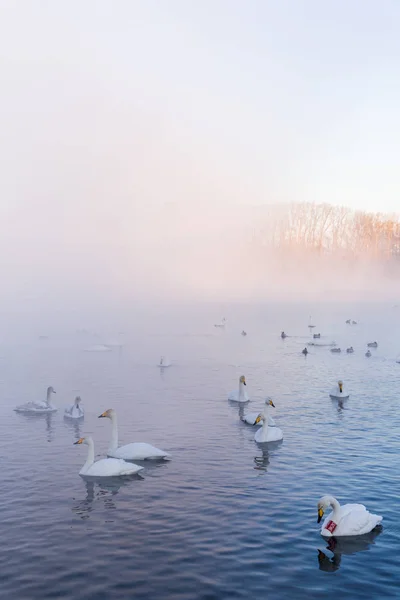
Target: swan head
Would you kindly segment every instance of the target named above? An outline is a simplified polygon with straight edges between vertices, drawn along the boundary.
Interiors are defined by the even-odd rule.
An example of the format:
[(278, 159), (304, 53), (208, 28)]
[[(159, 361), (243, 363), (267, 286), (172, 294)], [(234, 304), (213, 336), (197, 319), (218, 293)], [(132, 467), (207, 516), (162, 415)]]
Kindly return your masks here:
[(343, 382), (344, 381), (340, 380), (338, 381), (338, 385), (340, 393), (344, 392), (343, 391)]
[(81, 401), (81, 397), (79, 396), (78, 395), (75, 399), (75, 404), (78, 406), (79, 405)]
[(318, 502), (318, 517), (317, 521), (319, 524), (324, 515), (326, 509), (330, 507), (332, 503), (332, 499), (333, 500), (331, 496), (322, 496)]
[(56, 392), (52, 386), (49, 386), (47, 389), (47, 394), (48, 396), (52, 394), (52, 393), (56, 393)]
[(245, 385), (246, 385), (246, 380), (244, 375), (242, 375), (239, 380), (239, 383)]
[(78, 445), (82, 444), (89, 445), (93, 444), (93, 441), (91, 437), (84, 437), (79, 439), (72, 445)]
[[(260, 413), (257, 417), (255, 421), (255, 424), (258, 424), (260, 421), (265, 419), (265, 415), (262, 413)], [(267, 398), (265, 403), (267, 407), (268, 406), (271, 406), (275, 408), (275, 406), (271, 398)]]
[(109, 409), (107, 410), (101, 414), (100, 414), (98, 418), (108, 418), (112, 419), (115, 415), (115, 411), (113, 409)]

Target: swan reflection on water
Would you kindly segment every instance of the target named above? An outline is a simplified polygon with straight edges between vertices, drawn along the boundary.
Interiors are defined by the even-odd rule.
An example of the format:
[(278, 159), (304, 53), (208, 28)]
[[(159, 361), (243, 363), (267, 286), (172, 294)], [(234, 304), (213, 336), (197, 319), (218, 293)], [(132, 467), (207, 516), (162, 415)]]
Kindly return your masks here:
[(65, 416), (64, 417), (64, 423), (66, 426), (74, 431), (74, 435), (76, 439), (82, 438), (81, 437), (81, 426), (83, 422), (83, 418), (79, 419), (71, 419)]
[(48, 412), (50, 413), (18, 413), (19, 417), (27, 420), (36, 421), (45, 421), (46, 424), (47, 442), (52, 442), (54, 439), (54, 420), (53, 422), (54, 413)]
[[(255, 464), (254, 469), (262, 471), (267, 471), (268, 466), (270, 462), (269, 453), (267, 448), (261, 448), (262, 452), (262, 454), (263, 455), (254, 457), (254, 462)], [(266, 444), (263, 445), (266, 446)]]
[(350, 555), (369, 550), (369, 547), (375, 543), (375, 538), (382, 532), (383, 527), (379, 525), (372, 531), (361, 536), (349, 536), (325, 538), (327, 544), (326, 549), (332, 553), (332, 556), (327, 555), (324, 551), (318, 549), (318, 557), (319, 569), (326, 572), (335, 572), (340, 568), (342, 557), (342, 555)]
[[(128, 485), (133, 478), (121, 480), (119, 477), (111, 477), (106, 480), (87, 477), (83, 479), (86, 489), (86, 497), (70, 509), (82, 519), (90, 519), (90, 514), (94, 509), (95, 502), (102, 501), (104, 508), (110, 510), (116, 510), (116, 506), (115, 499), (121, 487)], [(135, 475), (134, 479), (144, 479), (139, 475)]]

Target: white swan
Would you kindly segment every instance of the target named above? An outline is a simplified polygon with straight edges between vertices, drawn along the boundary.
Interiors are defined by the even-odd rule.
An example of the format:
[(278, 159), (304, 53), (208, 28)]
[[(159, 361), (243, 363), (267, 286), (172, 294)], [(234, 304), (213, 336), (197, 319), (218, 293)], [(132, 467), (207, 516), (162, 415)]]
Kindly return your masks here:
[(349, 394), (347, 390), (344, 387), (343, 381), (339, 380), (338, 382), (333, 388), (329, 394), (331, 399), (336, 400), (345, 400), (349, 398)]
[(84, 417), (84, 410), (82, 406), (80, 406), (81, 401), (81, 397), (77, 396), (75, 399), (74, 404), (73, 404), (65, 409), (64, 416), (70, 418), (74, 419), (78, 419)]
[(13, 411), (24, 413), (47, 413), (56, 412), (57, 408), (51, 404), (50, 400), (53, 393), (56, 393), (52, 386), (47, 388), (47, 392), (46, 401), (30, 402), (23, 405), (17, 406)]
[(271, 398), (266, 403), (263, 413), (260, 413), (256, 419), (255, 424), (258, 424), (263, 419), (263, 424), (261, 428), (256, 432), (254, 437), (255, 441), (259, 443), (279, 441), (283, 439), (283, 435), (282, 430), (278, 427), (269, 427), (268, 409), (270, 405), (275, 408), (275, 406)]
[(231, 392), (230, 393), (228, 397), (228, 400), (245, 403), (249, 401), (250, 399), (247, 393), (244, 388), (245, 385), (246, 387), (246, 382), (245, 377), (243, 374), (239, 379), (239, 389)]
[(163, 368), (171, 366), (171, 362), (163, 356), (161, 356), (159, 364), (157, 366), (161, 368)]
[(333, 510), (324, 521), (321, 530), (321, 535), (325, 537), (340, 536), (349, 536), (362, 535), (370, 532), (381, 522), (383, 517), (371, 513), (361, 504), (348, 504), (341, 506), (337, 500), (331, 496), (323, 496), (318, 502), (318, 524), (322, 519), (324, 513), (327, 508), (332, 507)]
[(116, 411), (113, 409), (109, 409), (97, 417), (99, 418), (110, 418), (112, 425), (112, 432), (110, 444), (107, 455), (111, 457), (128, 460), (163, 459), (170, 456), (170, 454), (147, 443), (137, 442), (118, 447), (118, 428)]
[[(257, 418), (260, 413), (258, 412), (253, 412), (249, 413), (243, 414), (242, 421), (247, 423), (251, 425), (255, 425), (256, 423)], [(276, 425), (275, 421), (274, 420), (271, 416), (268, 416), (268, 423), (269, 427), (275, 427)], [(265, 405), (269, 405), (269, 401), (272, 399), (268, 397), (265, 401)]]
[(88, 453), (86, 461), (79, 473), (79, 475), (85, 476), (104, 477), (111, 477), (135, 474), (144, 468), (133, 463), (129, 463), (121, 459), (109, 458), (101, 459), (95, 462), (94, 459), (94, 443), (92, 437), (84, 437), (73, 443), (76, 444), (86, 444), (88, 447)]

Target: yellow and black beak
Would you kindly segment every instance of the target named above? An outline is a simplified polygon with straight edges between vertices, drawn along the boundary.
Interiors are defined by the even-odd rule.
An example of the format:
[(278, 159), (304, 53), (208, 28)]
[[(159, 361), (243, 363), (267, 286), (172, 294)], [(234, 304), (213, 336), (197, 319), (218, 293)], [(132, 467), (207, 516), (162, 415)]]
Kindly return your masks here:
[(85, 438), (82, 438), (78, 439), (75, 443), (74, 441), (74, 445), (81, 444), (82, 444)]
[(255, 424), (258, 424), (261, 420), (262, 419), (261, 415), (258, 415), (255, 421)]
[(319, 508), (318, 511), (318, 518), (317, 523), (321, 523), (320, 522), (322, 519), (324, 514), (324, 510), (321, 508)]
[(272, 400), (272, 398), (269, 402), (270, 405), (275, 408), (275, 406)]
[(107, 413), (107, 411), (104, 412), (97, 417), (99, 418), (104, 418), (108, 416)]
[(246, 382), (245, 378), (244, 380), (243, 378), (243, 384), (246, 385), (247, 385)]
[(341, 394), (343, 390), (343, 384), (341, 383), (339, 383), (339, 388)]

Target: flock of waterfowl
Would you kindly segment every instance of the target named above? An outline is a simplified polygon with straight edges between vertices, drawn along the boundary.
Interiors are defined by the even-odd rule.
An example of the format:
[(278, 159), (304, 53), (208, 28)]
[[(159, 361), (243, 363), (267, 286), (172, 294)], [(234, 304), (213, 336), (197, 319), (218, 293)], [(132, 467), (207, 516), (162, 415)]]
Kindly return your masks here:
[[(133, 442), (119, 447), (117, 416), (115, 409), (109, 409), (100, 414), (98, 418), (105, 418), (111, 420), (111, 438), (106, 458), (95, 460), (94, 443), (92, 437), (82, 437), (76, 441), (75, 445), (85, 444), (88, 448), (87, 459), (78, 474), (84, 477), (118, 477), (136, 474), (144, 468), (132, 461), (163, 460), (171, 456), (166, 452), (147, 443)], [(331, 507), (332, 511), (325, 519), (321, 527), (321, 535), (325, 537), (340, 536), (356, 536), (371, 532), (382, 521), (382, 517), (371, 513), (361, 504), (348, 504), (341, 506), (337, 500), (331, 496), (323, 496), (318, 502), (318, 524), (322, 519), (327, 508)], [(253, 426), (259, 425), (253, 439), (260, 444), (283, 440), (283, 433), (269, 413), (270, 408), (276, 408), (273, 400), (268, 396), (261, 411), (244, 413), (241, 418), (244, 423)], [(16, 412), (28, 414), (40, 414), (57, 412), (57, 407), (52, 404), (52, 398), (56, 391), (51, 385), (47, 390), (46, 400), (26, 403), (15, 408)], [(238, 387), (227, 396), (229, 401), (245, 404), (250, 401), (246, 388), (246, 377), (241, 374)], [(81, 404), (81, 398), (77, 396), (73, 404), (65, 409), (64, 415), (66, 419), (80, 420), (84, 418), (84, 410)], [(340, 401), (348, 399), (350, 394), (340, 379), (329, 394), (331, 399)], [(163, 355), (157, 367), (165, 368), (171, 364)], [(367, 347), (378, 347), (377, 342), (370, 342)], [(226, 319), (214, 327), (225, 327)], [(313, 339), (320, 339), (321, 334), (313, 334)], [(356, 321), (347, 320), (346, 323), (356, 325)], [(354, 350), (351, 346), (346, 351), (351, 354)], [(283, 340), (288, 336), (282, 331), (281, 336)], [(310, 323), (308, 327), (312, 330), (315, 326)], [(332, 348), (332, 352), (341, 350)], [(247, 335), (243, 329), (242, 335)]]
[[(169, 454), (162, 450), (147, 443), (137, 442), (119, 446), (118, 439), (118, 432), (117, 415), (115, 409), (109, 409), (99, 415), (99, 418), (108, 418), (111, 422), (111, 439), (106, 458), (95, 461), (94, 442), (90, 436), (81, 438), (76, 441), (75, 445), (83, 444), (88, 446), (88, 452), (86, 461), (79, 472), (80, 476), (93, 477), (114, 477), (132, 475), (141, 471), (143, 467), (132, 462), (136, 460), (140, 461), (162, 459), (168, 458)], [(46, 401), (32, 401), (16, 407), (15, 412), (27, 414), (41, 414), (54, 413), (59, 409), (51, 403), (52, 395), (56, 393), (51, 385), (47, 388)], [(64, 418), (79, 420), (84, 419), (84, 410), (81, 404), (81, 398), (77, 396), (73, 404), (65, 409)]]

